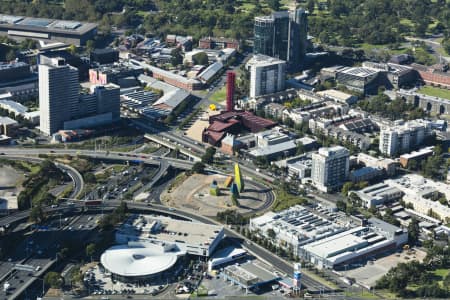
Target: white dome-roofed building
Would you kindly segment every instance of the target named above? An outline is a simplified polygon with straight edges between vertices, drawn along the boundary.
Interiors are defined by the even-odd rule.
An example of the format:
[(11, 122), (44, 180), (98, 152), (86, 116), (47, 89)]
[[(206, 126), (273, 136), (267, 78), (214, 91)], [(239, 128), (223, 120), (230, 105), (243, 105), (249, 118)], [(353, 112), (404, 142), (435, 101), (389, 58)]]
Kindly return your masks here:
[(101, 256), (101, 263), (106, 270), (110, 272), (113, 278), (123, 282), (129, 282), (146, 281), (160, 276), (165, 272), (171, 269), (176, 265), (179, 257), (186, 255), (185, 251), (180, 251), (175, 244), (165, 244), (139, 243), (131, 242), (127, 245), (120, 245), (114, 246), (106, 250)]

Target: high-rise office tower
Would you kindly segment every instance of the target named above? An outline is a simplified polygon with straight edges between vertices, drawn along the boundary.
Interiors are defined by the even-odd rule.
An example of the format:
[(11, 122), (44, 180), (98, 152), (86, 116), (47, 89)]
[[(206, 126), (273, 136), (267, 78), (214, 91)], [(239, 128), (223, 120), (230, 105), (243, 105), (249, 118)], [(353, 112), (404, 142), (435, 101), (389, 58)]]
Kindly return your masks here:
[(40, 130), (46, 134), (51, 135), (62, 128), (65, 121), (70, 120), (73, 115), (77, 113), (78, 109), (79, 93), (78, 70), (66, 64), (64, 59), (60, 58), (54, 58), (45, 64), (39, 64), (39, 96), (40, 118)]
[(40, 116), (40, 130), (47, 135), (52, 135), (60, 130), (67, 130), (85, 128), (92, 128), (98, 126), (112, 123), (120, 119), (120, 87), (113, 84), (99, 85), (93, 86), (88, 90), (83, 90), (80, 94), (80, 88), (78, 78), (78, 70), (75, 68), (66, 64), (65, 60), (59, 57), (45, 57), (39, 65), (39, 94)]
[(349, 151), (345, 148), (341, 146), (334, 146), (336, 147), (324, 148), (320, 148), (318, 152), (312, 155), (312, 171), (311, 175), (313, 183), (319, 190), (326, 192), (333, 190), (341, 186), (347, 177), (349, 172)]
[(226, 100), (226, 111), (233, 111), (234, 109), (234, 104), (235, 84), (235, 73), (231, 71), (230, 71), (228, 72), (227, 73), (227, 81)]
[(289, 68), (294, 70), (300, 68), (301, 64), (306, 53), (307, 41), (307, 12), (302, 9), (298, 9), (290, 12), (287, 11), (275, 12), (268, 16), (256, 17), (254, 25), (254, 53), (258, 54), (262, 54), (278, 58), (284, 60), (288, 63)]

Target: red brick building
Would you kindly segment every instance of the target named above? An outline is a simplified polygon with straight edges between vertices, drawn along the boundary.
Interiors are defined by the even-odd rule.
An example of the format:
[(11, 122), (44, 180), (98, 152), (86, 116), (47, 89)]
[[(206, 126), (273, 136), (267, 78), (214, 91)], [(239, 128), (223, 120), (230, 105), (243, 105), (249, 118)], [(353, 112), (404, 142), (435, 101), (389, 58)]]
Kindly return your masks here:
[(206, 37), (199, 40), (199, 48), (206, 49), (217, 49), (232, 48), (238, 50), (239, 50), (240, 46), (239, 42), (234, 39), (224, 38)]
[(418, 64), (412, 64), (411, 66), (418, 72), (422, 80), (428, 85), (438, 86), (444, 88), (450, 89), (450, 73), (447, 71), (444, 72), (445, 69), (441, 65), (430, 66), (430, 67)]

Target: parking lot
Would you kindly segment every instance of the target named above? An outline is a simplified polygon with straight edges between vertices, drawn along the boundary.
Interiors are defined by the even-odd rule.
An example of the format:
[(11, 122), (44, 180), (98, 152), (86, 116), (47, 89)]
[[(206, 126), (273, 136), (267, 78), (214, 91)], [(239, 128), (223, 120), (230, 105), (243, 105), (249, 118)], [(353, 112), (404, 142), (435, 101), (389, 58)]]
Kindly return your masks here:
[(368, 288), (374, 286), (377, 280), (381, 278), (385, 274), (389, 271), (389, 269), (396, 266), (400, 263), (405, 263), (414, 260), (422, 261), (427, 254), (423, 251), (417, 249), (413, 251), (403, 251), (400, 253), (396, 253), (374, 260), (368, 261), (366, 265), (358, 268), (342, 272), (341, 273), (347, 277), (356, 279), (356, 283)]
[(89, 286), (89, 292), (93, 295), (130, 295), (134, 294), (155, 295), (164, 289), (168, 282), (156, 282), (141, 284), (124, 283), (116, 281), (111, 279), (110, 274), (106, 273), (97, 265), (97, 266), (89, 268), (87, 272), (84, 275), (84, 282)]

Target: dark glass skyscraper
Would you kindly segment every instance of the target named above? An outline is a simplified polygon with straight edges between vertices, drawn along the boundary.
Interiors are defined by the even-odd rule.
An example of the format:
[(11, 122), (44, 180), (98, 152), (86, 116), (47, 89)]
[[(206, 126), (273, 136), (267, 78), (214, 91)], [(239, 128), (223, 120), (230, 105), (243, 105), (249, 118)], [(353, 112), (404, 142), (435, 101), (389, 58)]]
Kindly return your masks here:
[(306, 53), (307, 41), (307, 13), (302, 9), (298, 9), (289, 13), (288, 11), (275, 12), (268, 16), (256, 17), (254, 25), (254, 53), (258, 54), (262, 54), (278, 58), (287, 61), (289, 68), (294, 70), (300, 68), (303, 59)]

